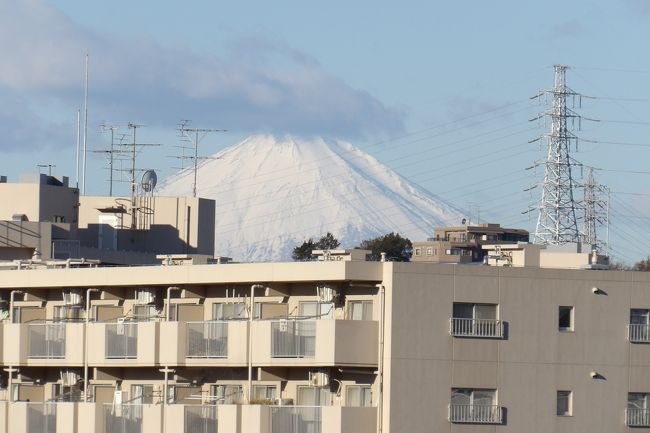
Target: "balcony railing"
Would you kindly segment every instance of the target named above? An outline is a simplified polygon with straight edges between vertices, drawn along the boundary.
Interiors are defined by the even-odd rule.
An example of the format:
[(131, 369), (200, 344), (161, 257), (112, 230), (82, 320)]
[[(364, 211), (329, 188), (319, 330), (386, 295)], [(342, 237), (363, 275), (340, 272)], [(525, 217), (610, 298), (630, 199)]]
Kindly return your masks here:
[(316, 341), (316, 321), (312, 320), (304, 320), (300, 321), (294, 320), (284, 320), (271, 323), (271, 332), (272, 336), (271, 343), (271, 349), (272, 357), (277, 358), (313, 358), (315, 355)]
[(293, 406), (285, 406), (283, 407), (271, 407), (270, 411), (271, 421), (271, 433), (321, 433), (321, 424), (322, 412), (321, 407)]
[(187, 351), (186, 356), (189, 358), (224, 358), (228, 356), (228, 323), (224, 322), (187, 322)]
[(645, 343), (650, 343), (650, 325), (644, 324), (628, 324), (628, 337), (630, 342)]
[(105, 349), (105, 355), (107, 359), (135, 359), (137, 356), (138, 323), (118, 323), (116, 324), (106, 324), (105, 331), (106, 346)]
[(56, 403), (27, 403), (27, 433), (56, 433)]
[(495, 405), (470, 404), (466, 405), (458, 404), (450, 404), (449, 409), (449, 418), (450, 422), (457, 423), (490, 424), (501, 424), (502, 420), (502, 407)]
[(650, 427), (650, 409), (636, 408), (626, 408), (626, 424), (631, 427)]
[(217, 410), (217, 405), (189, 405), (184, 407), (184, 433), (218, 433)]
[(463, 337), (490, 338), (503, 338), (503, 325), (500, 320), (492, 319), (453, 318), (450, 318), (450, 333), (452, 336)]
[(44, 324), (32, 324), (28, 325), (29, 352), (29, 358), (40, 359), (60, 359), (65, 357), (66, 326), (65, 323), (48, 323)]
[(104, 417), (104, 433), (142, 433), (142, 420), (143, 410), (142, 405), (128, 404), (117, 405), (111, 404), (105, 404), (103, 409)]

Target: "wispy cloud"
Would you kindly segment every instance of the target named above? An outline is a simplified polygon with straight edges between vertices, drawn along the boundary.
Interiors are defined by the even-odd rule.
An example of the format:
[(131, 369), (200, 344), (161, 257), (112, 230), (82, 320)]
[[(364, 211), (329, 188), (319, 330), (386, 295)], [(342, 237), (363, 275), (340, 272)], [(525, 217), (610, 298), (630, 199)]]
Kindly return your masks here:
[[(133, 119), (151, 124), (172, 125), (180, 118), (189, 118), (243, 132), (264, 132), (335, 135), (352, 138), (378, 132), (390, 132), (402, 127), (400, 115), (366, 92), (353, 88), (340, 79), (326, 72), (316, 60), (283, 44), (256, 38), (237, 41), (229, 53), (222, 54), (195, 52), (189, 48), (165, 46), (146, 38), (124, 40), (121, 36), (98, 33), (75, 22), (43, 0), (5, 0), (0, 3), (0, 92), (23, 95), (26, 102), (16, 107), (13, 114), (20, 117), (19, 109), (30, 112), (35, 124), (47, 128), (45, 119), (35, 114), (34, 106), (47, 99), (76, 107), (81, 99), (81, 88), (83, 80), (83, 53), (91, 52), (91, 99), (95, 113), (101, 113), (102, 118)], [(0, 127), (6, 127), (8, 119), (0, 113)]]

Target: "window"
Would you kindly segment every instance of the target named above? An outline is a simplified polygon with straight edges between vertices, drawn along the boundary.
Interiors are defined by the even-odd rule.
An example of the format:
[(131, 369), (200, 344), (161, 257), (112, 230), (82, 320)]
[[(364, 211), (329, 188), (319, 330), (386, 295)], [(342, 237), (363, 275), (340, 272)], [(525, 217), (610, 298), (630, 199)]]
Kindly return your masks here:
[(630, 309), (630, 324), (635, 325), (646, 325), (650, 324), (649, 316), (650, 314), (650, 310), (646, 309)]
[(297, 393), (297, 405), (304, 406), (327, 406), (331, 405), (331, 393), (329, 388), (314, 387), (308, 386), (298, 386)]
[(299, 315), (303, 317), (307, 317), (317, 319), (329, 319), (333, 318), (334, 304), (332, 303), (322, 303), (314, 301), (309, 301), (305, 302), (299, 302)]
[(132, 385), (131, 387), (132, 397), (130, 402), (135, 405), (146, 404), (153, 404), (153, 385)]
[(645, 343), (650, 342), (650, 323), (649, 316), (650, 310), (646, 309), (631, 309), (630, 311), (629, 338), (630, 342), (638, 342)]
[(54, 215), (53, 218), (53, 222), (56, 223), (64, 223), (65, 221), (65, 216), (58, 215)]
[(373, 301), (348, 301), (348, 310), (349, 320), (372, 320), (373, 314)]
[(55, 306), (53, 312), (53, 321), (57, 322), (64, 321), (80, 321), (82, 314), (82, 306), (71, 306), (67, 305), (65, 306)]
[(432, 247), (428, 247), (427, 250), (427, 254), (428, 256), (432, 256), (433, 254), (433, 249)]
[(213, 310), (212, 314), (213, 320), (226, 320), (243, 319), (247, 317), (246, 309), (246, 305), (243, 303), (234, 303), (230, 304), (218, 303), (214, 303), (213, 306)]
[(157, 318), (158, 312), (155, 305), (148, 305), (145, 304), (141, 305), (133, 305), (133, 316), (135, 320), (144, 321), (152, 320)]
[(452, 388), (451, 403), (454, 406), (458, 405), (463, 406), (470, 405), (474, 406), (476, 405), (491, 406), (495, 404), (496, 398), (496, 391), (488, 389)]
[(626, 415), (626, 424), (629, 426), (637, 426), (646, 427), (650, 426), (650, 417), (648, 405), (648, 393), (628, 393), (628, 401)]
[(415, 248), (415, 256), (421, 256), (421, 248)]
[(559, 331), (573, 331), (573, 324), (574, 320), (573, 316), (574, 314), (573, 310), (574, 310), (572, 306), (560, 306), (559, 308), (558, 325)]
[(277, 387), (274, 385), (255, 385), (253, 388), (253, 400), (275, 400), (276, 398)]
[(493, 424), (501, 424), (501, 410), (496, 404), (496, 390), (488, 389), (453, 388), (451, 394), (451, 400), (449, 410), (449, 421), (456, 423)]
[(497, 304), (462, 303), (454, 303), (453, 305), (453, 318), (472, 319), (497, 319)]
[(572, 391), (565, 391), (557, 390), (557, 409), (556, 414), (559, 416), (572, 416)]
[(241, 385), (212, 385), (210, 391), (211, 398), (215, 404), (238, 404), (243, 402), (243, 390)]
[(352, 385), (347, 387), (346, 402), (346, 406), (355, 407), (368, 407), (372, 406), (372, 394), (370, 385)]

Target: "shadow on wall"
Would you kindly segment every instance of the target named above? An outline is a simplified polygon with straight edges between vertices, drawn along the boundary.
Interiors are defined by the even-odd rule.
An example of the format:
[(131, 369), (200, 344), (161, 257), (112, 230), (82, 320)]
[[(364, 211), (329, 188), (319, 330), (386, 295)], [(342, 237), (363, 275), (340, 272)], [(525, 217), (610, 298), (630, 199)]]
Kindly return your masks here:
[(153, 225), (147, 230), (117, 229), (105, 224), (89, 224), (87, 229), (79, 229), (79, 237), (82, 247), (95, 247), (106, 250), (116, 250), (133, 251), (160, 254), (209, 254), (213, 252), (204, 252), (184, 241), (176, 228), (170, 225)]

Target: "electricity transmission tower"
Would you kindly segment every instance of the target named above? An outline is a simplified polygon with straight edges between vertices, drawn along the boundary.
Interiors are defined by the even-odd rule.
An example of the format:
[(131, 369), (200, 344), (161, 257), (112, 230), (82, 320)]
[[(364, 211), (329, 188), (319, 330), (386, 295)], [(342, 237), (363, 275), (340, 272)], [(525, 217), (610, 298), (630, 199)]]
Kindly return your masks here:
[(550, 133), (532, 142), (545, 138), (547, 143), (547, 159), (534, 165), (544, 165), (544, 179), (542, 185), (542, 195), (540, 203), (528, 211), (536, 208), (539, 212), (534, 237), (534, 243), (559, 245), (581, 241), (577, 215), (579, 207), (575, 199), (575, 191), (579, 186), (572, 172), (573, 167), (580, 166), (570, 155), (570, 148), (572, 143), (577, 145), (578, 137), (571, 132), (576, 122), (580, 123), (580, 116), (567, 106), (567, 102), (570, 98), (575, 106), (576, 97), (580, 102), (580, 95), (566, 86), (566, 72), (569, 67), (562, 65), (555, 65), (555, 84), (553, 88), (541, 92), (531, 99), (552, 96), (552, 108), (530, 120), (548, 118), (551, 122)]
[[(196, 197), (198, 162), (201, 159), (215, 159), (210, 157), (203, 157), (198, 155), (199, 142), (208, 134), (214, 132), (225, 132), (225, 129), (203, 128), (195, 128), (189, 127), (190, 120), (182, 120), (179, 125), (178, 131), (183, 139), (190, 142), (191, 145), (190, 150), (194, 151), (192, 156), (186, 156), (185, 155), (178, 157), (181, 161), (181, 167), (185, 159), (193, 160), (193, 197)], [(181, 147), (182, 149), (186, 149), (185, 147)]]
[[(584, 197), (583, 201), (584, 209), (584, 213), (582, 241), (587, 244), (591, 244), (593, 249), (599, 251), (609, 246), (609, 197), (610, 193), (608, 188), (600, 184), (595, 180), (592, 167), (588, 167), (587, 176), (583, 186), (584, 190)], [(603, 243), (597, 236), (597, 228), (602, 225), (606, 225), (607, 231), (606, 239)]]

